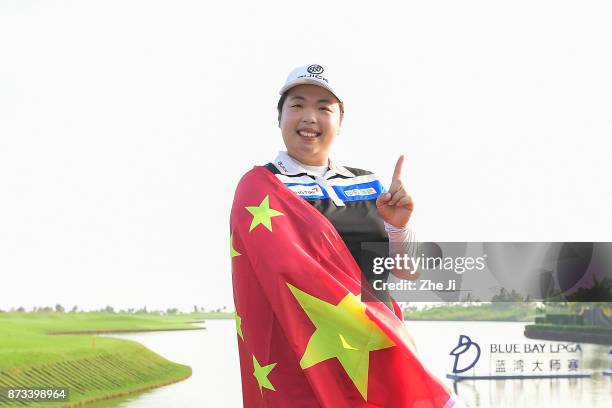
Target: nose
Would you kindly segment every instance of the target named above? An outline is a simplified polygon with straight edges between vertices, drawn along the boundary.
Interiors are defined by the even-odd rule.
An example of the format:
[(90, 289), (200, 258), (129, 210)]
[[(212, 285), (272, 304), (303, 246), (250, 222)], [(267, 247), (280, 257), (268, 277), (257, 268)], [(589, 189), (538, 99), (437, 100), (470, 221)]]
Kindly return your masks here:
[(315, 123), (316, 121), (316, 115), (315, 115), (313, 110), (311, 109), (304, 109), (303, 111), (303, 115), (302, 122), (305, 123)]

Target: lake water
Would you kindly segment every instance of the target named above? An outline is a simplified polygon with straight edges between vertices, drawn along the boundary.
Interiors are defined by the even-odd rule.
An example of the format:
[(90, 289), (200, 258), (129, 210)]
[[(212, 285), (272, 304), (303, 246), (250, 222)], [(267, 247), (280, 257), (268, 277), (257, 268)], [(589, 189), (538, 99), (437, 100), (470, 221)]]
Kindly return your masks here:
[[(454, 382), (444, 377), (452, 369), (453, 359), (448, 353), (457, 345), (459, 334), (465, 334), (481, 344), (498, 343), (555, 343), (526, 339), (523, 335), (524, 323), (504, 322), (448, 322), (410, 321), (406, 323), (416, 342), (419, 354), (430, 370), (456, 391), (467, 407), (572, 407), (612, 407), (612, 377), (604, 377), (599, 374), (589, 379), (487, 380)], [(230, 320), (212, 320), (205, 323), (207, 330), (191, 331), (137, 333), (113, 336), (137, 341), (174, 362), (190, 365), (193, 369), (193, 377), (181, 382), (125, 398), (94, 405), (93, 408), (167, 408), (238, 407), (242, 406), (237, 344), (234, 321)], [(608, 347), (583, 344), (582, 368), (599, 373), (610, 366)]]

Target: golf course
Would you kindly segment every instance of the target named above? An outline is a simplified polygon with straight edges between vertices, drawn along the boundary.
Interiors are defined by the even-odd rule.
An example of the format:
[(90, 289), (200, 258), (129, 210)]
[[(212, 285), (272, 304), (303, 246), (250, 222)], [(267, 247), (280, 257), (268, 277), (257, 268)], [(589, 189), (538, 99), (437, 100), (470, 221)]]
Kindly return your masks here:
[[(122, 332), (173, 330), (200, 330), (204, 328), (192, 324), (202, 321), (205, 315), (200, 313), (169, 315), (114, 314), (97, 312), (65, 313), (11, 313), (0, 313), (0, 391), (0, 407), (77, 407), (92, 402), (117, 397), (183, 380), (191, 375), (191, 367), (172, 362), (155, 353), (136, 342), (98, 335)], [(23, 401), (9, 400), (7, 389), (47, 389), (62, 388), (68, 390), (68, 399), (61, 401)]]

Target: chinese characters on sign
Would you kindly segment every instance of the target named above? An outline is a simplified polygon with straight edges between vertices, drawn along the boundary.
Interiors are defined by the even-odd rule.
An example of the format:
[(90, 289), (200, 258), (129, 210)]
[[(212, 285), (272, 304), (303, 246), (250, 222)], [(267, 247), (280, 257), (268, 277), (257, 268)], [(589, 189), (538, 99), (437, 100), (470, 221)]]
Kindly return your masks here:
[[(555, 373), (555, 372), (560, 373), (564, 371), (569, 372), (579, 372), (580, 360), (575, 358), (563, 359), (551, 358), (547, 360), (545, 359), (535, 359), (534, 361), (530, 361), (530, 364), (527, 368), (525, 364), (525, 359), (520, 358), (516, 359), (494, 359), (495, 373), (505, 373), (518, 374), (544, 372), (543, 365), (548, 361), (548, 372)], [(511, 368), (506, 364), (512, 362)]]

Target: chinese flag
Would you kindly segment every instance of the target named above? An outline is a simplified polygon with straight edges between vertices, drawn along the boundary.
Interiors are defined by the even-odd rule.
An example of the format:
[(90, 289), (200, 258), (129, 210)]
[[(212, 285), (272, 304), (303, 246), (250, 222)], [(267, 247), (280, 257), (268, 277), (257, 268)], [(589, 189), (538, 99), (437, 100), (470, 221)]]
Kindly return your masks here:
[(454, 403), (449, 391), (427, 371), (415, 355), (413, 343), (404, 326), (401, 311), (394, 301), (395, 314), (381, 302), (361, 302), (361, 270), (332, 224), (307, 202), (288, 189), (271, 173), (263, 167), (255, 167), (242, 178), (237, 188), (231, 212), (230, 248), (244, 407), (337, 408), (372, 407), (451, 407)]

